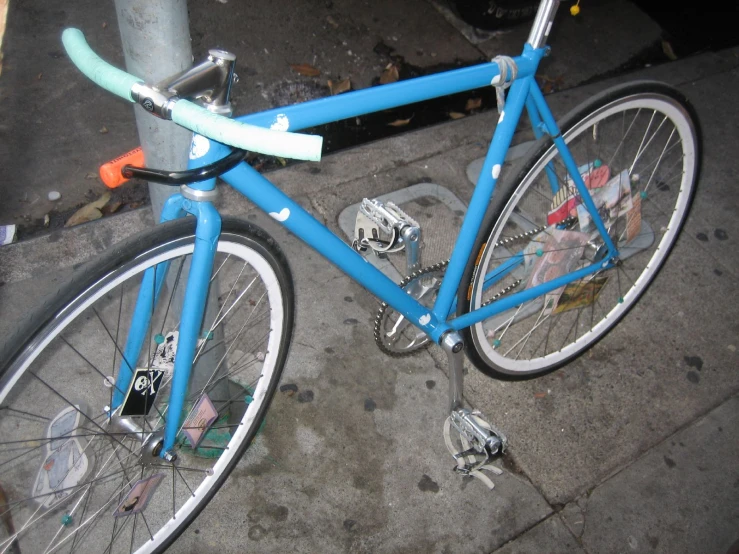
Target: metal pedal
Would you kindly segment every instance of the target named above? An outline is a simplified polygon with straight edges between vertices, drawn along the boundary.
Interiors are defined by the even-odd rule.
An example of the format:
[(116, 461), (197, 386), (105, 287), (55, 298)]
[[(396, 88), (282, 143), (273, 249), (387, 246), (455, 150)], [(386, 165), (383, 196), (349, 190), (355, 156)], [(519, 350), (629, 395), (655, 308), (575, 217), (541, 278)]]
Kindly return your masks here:
[(384, 203), (377, 199), (370, 199), (364, 198), (361, 203), (356, 219), (353, 246), (358, 252), (366, 252), (369, 247), (377, 256), (383, 256), (388, 253), (401, 251), (406, 248), (407, 262), (407, 275), (421, 267), (420, 251), (421, 235), (420, 225), (413, 218), (392, 202)]
[[(460, 408), (452, 411), (444, 426), (444, 436), (446, 445), (456, 462), (455, 471), (461, 475), (477, 478), (485, 483), (490, 490), (494, 489), (494, 483), (482, 471), (489, 471), (497, 475), (501, 475), (503, 471), (491, 463), (493, 458), (501, 455), (505, 452), (507, 441), (502, 433), (484, 419), (479, 411), (472, 411)], [(457, 436), (459, 444), (455, 446), (452, 436), (453, 431)]]

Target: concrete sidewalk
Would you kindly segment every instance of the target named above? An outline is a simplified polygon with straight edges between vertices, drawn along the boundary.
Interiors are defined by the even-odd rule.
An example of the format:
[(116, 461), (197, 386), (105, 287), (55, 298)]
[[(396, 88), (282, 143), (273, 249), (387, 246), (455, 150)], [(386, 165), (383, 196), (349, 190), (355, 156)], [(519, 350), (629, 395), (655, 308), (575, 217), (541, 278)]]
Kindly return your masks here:
[[(268, 419), (277, 419), (286, 435), (258, 441), (202, 515), (174, 545), (172, 552), (486, 552), (607, 552), (724, 553), (739, 536), (739, 373), (737, 369), (739, 277), (739, 201), (734, 193), (734, 158), (739, 136), (739, 109), (734, 101), (739, 79), (739, 50), (735, 49), (639, 71), (633, 78), (656, 78), (675, 84), (691, 98), (699, 112), (704, 134), (703, 173), (691, 215), (673, 255), (651, 289), (620, 326), (583, 357), (547, 377), (520, 383), (494, 382), (471, 369), (466, 382), (466, 399), (510, 435), (510, 450), (494, 491), (456, 476), (442, 440), (447, 385), (445, 360), (437, 346), (405, 360), (387, 358), (372, 343), (372, 322), (378, 301), (232, 192), (224, 190), (220, 202), (224, 212), (249, 218), (272, 233), (286, 252), (296, 279), (298, 316), (291, 356), (283, 380), (314, 392), (313, 402), (301, 403), (279, 392)], [(442, 184), (466, 204), (473, 188), (464, 175), (467, 164), (484, 153), (496, 115), (487, 113), (385, 140), (272, 173), (270, 178), (339, 234), (338, 215), (347, 205), (422, 182)], [(153, 224), (147, 210), (136, 211), (0, 249), (2, 335), (79, 263), (123, 237)], [(548, 96), (552, 109), (559, 115), (613, 83), (604, 82)], [(277, 464), (261, 463), (265, 451)]]

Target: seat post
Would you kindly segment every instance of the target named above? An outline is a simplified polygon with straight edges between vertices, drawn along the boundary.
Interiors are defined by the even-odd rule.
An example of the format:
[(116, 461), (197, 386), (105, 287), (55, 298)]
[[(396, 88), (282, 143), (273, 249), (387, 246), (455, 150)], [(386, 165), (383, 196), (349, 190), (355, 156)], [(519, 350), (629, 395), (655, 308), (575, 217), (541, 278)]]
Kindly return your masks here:
[(551, 27), (559, 5), (560, 0), (542, 0), (534, 20), (527, 42), (535, 49), (545, 46), (547, 38), (551, 30)]

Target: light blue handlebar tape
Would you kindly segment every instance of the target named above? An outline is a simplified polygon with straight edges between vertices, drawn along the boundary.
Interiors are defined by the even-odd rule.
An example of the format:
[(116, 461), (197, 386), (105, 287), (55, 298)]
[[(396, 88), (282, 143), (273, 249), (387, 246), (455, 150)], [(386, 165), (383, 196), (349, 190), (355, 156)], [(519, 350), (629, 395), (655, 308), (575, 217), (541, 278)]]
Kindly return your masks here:
[(317, 135), (309, 135), (278, 131), (239, 122), (211, 112), (204, 108), (185, 100), (179, 100), (173, 104), (171, 112), (172, 120), (178, 124), (195, 132), (219, 142), (242, 149), (274, 156), (313, 161), (320, 161), (323, 138)]
[(129, 101), (134, 101), (131, 97), (131, 89), (134, 84), (142, 80), (114, 67), (100, 58), (89, 46), (80, 30), (68, 27), (62, 34), (62, 41), (67, 53), (74, 64), (84, 75), (103, 88)]

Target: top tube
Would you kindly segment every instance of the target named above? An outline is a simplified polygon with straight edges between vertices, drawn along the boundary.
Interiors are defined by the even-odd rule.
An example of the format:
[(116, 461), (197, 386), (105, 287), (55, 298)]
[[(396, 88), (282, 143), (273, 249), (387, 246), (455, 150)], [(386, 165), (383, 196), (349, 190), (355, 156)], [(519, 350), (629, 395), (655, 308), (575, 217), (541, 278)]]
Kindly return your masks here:
[[(274, 129), (296, 131), (327, 123), (409, 104), (456, 93), (492, 85), (491, 81), (500, 75), (498, 64), (493, 61), (473, 66), (430, 75), (301, 103), (237, 117), (238, 121), (261, 127), (268, 127)], [(518, 79), (534, 75), (544, 50), (535, 50), (526, 44), (522, 55), (512, 58), (518, 68)]]

